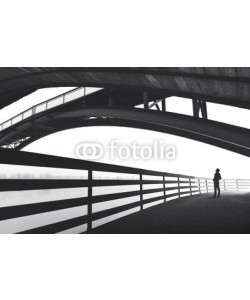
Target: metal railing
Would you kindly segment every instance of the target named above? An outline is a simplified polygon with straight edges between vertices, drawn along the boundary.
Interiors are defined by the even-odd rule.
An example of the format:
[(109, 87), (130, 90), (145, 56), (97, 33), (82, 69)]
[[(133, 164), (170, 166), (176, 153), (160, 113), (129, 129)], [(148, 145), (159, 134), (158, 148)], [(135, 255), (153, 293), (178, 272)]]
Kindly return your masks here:
[[(60, 175), (67, 169), (80, 171), (84, 178), (74, 179), (0, 179), (0, 192), (1, 197), (0, 206), (0, 233), (81, 233), (128, 215), (148, 208), (153, 205), (161, 204), (167, 201), (198, 194), (213, 192), (213, 179), (176, 174), (159, 172), (133, 168), (104, 164), (60, 157), (23, 152), (14, 152), (4, 149), (0, 149), (0, 163), (15, 165), (37, 166), (39, 170), (44, 167), (60, 169)], [(225, 191), (237, 191), (250, 189), (250, 180), (222, 180), (221, 185)], [(52, 193), (60, 191), (60, 195), (55, 198)], [(10, 198), (7, 193), (11, 193)], [(42, 196), (38, 197), (40, 192)]]
[(52, 98), (36, 105), (35, 105), (28, 109), (15, 116), (0, 124), (0, 131), (1, 131), (17, 123), (34, 115), (39, 113), (64, 104), (74, 100), (76, 100), (87, 95), (92, 93), (96, 91), (96, 89), (85, 87), (80, 87), (60, 95)]

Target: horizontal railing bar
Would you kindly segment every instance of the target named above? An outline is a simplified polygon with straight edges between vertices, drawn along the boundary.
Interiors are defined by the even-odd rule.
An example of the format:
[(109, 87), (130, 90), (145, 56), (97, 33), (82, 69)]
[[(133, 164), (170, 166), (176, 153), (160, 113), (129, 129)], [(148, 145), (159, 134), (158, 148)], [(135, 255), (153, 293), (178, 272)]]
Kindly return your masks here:
[(183, 189), (190, 189), (190, 186), (185, 187), (184, 185), (184, 187), (180, 186), (181, 187), (176, 186), (178, 187), (174, 187), (166, 188), (166, 191), (174, 190)]
[(171, 194), (167, 194), (165, 198), (168, 199), (166, 198), (176, 197), (174, 196), (179, 196), (179, 193), (173, 193)]
[(72, 228), (82, 225), (86, 224), (87, 220), (88, 220), (88, 216), (86, 215), (87, 216), (83, 216), (75, 218), (60, 222), (55, 223), (48, 225), (43, 226), (20, 232), (17, 233), (19, 234), (45, 234), (43, 233), (49, 234), (53, 234)]
[(87, 198), (76, 198), (72, 199), (60, 200), (46, 202), (42, 202), (31, 204), (19, 205), (15, 206), (3, 207), (0, 208), (0, 218), (1, 222), (3, 220), (16, 218), (21, 217), (38, 214), (70, 208), (87, 205), (89, 202), (89, 198), (85, 197)]
[(179, 189), (177, 185), (176, 187), (166, 187), (165, 189), (166, 191), (177, 190)]
[(139, 207), (141, 203), (142, 202), (139, 201), (131, 203), (128, 204), (113, 208), (98, 212), (92, 213), (91, 217), (91, 221), (95, 221), (103, 218), (108, 217), (121, 212), (134, 208)]
[[(117, 207), (94, 213), (92, 213), (92, 215), (91, 220), (94, 221), (107, 217), (108, 217), (121, 212), (134, 208), (138, 207), (142, 204), (140, 203), (142, 202), (139, 201), (135, 202)], [(161, 196), (160, 196), (148, 199), (143, 201), (143, 205), (160, 200), (165, 198), (165, 196), (163, 195)]]
[(165, 184), (178, 184), (178, 180), (175, 181), (165, 180)]
[[(239, 187), (239, 189), (250, 189), (250, 187)], [(236, 190), (237, 188), (236, 187), (234, 188), (231, 187), (231, 189)], [(226, 187), (227, 190), (229, 187)]]
[(190, 185), (186, 186), (180, 186), (179, 189), (189, 189), (190, 187)]
[(140, 190), (130, 192), (126, 192), (111, 194), (107, 194), (95, 196), (92, 196), (92, 200), (91, 198), (92, 203), (98, 203), (121, 199), (131, 197), (140, 195), (142, 193), (143, 195), (152, 193), (161, 192), (165, 189), (162, 188), (157, 188), (159, 189), (152, 189), (144, 190), (140, 191)]
[[(26, 113), (30, 110), (32, 111), (36, 108), (43, 105), (55, 100), (59, 99), (77, 91), (78, 90), (82, 90), (86, 88), (84, 87), (77, 88), (73, 89), (67, 92), (61, 94), (49, 99), (35, 105), (23, 111), (17, 115), (16, 115), (0, 124), (0, 126), (1, 126), (6, 123), (12, 121), (19, 116), (21, 116)], [(61, 105), (65, 103), (63, 103), (55, 106), (59, 106)], [(50, 110), (46, 108), (45, 110)], [(74, 99), (75, 100), (79, 98)]]
[(249, 181), (250, 183), (250, 179), (225, 179), (223, 180), (227, 180), (240, 181)]
[(96, 186), (94, 187), (101, 186), (115, 186), (120, 185), (139, 185), (140, 183), (145, 184), (163, 184), (163, 180), (141, 180), (143, 181), (137, 180), (122, 180), (116, 179), (118, 180), (93, 180), (92, 182), (92, 186)]
[[(141, 204), (141, 202), (139, 201), (137, 202), (136, 202), (124, 205), (110, 209), (105, 210), (100, 212), (94, 213), (92, 214), (91, 221), (94, 221), (99, 220), (103, 218), (110, 217), (118, 213), (126, 211), (133, 208), (139, 207)], [(156, 197), (149, 199), (143, 201), (143, 205), (149, 204), (150, 203), (155, 202), (159, 200), (164, 200), (164, 196), (158, 196), (160, 197)]]
[[(179, 181), (180, 185), (181, 184), (187, 183), (190, 184), (190, 181)], [(192, 183), (195, 184), (195, 182)]]
[(30, 190), (51, 189), (60, 189), (75, 188), (86, 187), (91, 183), (87, 181), (89, 180), (71, 179), (19, 179), (0, 179), (0, 191), (17, 191)]
[(153, 198), (143, 200), (143, 205), (144, 205), (154, 202), (161, 200), (164, 200), (165, 196), (163, 194), (162, 196), (158, 196)]
[(179, 177), (190, 178), (196, 178), (191, 176), (160, 172), (122, 166), (100, 163), (69, 158), (55, 156), (42, 154), (33, 153), (22, 151), (17, 151), (9, 149), (0, 148), (0, 164), (19, 165), (38, 167), (45, 167), (65, 169), (80, 170), (87, 170), (120, 173), (135, 174), (139, 174), (157, 176)]

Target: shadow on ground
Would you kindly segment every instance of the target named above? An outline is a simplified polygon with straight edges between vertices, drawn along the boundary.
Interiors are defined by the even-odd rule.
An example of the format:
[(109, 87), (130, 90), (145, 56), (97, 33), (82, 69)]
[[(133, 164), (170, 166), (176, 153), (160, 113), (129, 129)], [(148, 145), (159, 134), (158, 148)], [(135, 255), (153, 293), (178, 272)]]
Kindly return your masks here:
[(94, 229), (91, 233), (138, 233), (144, 234), (181, 233), (250, 233), (250, 192), (224, 192), (220, 198), (213, 198), (213, 194), (205, 194), (182, 198), (149, 208), (145, 210), (112, 222)]

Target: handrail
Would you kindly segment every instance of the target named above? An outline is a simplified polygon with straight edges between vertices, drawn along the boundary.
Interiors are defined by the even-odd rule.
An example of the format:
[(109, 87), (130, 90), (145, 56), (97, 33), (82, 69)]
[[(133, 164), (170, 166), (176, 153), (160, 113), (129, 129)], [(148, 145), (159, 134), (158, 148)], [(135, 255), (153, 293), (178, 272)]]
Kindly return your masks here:
[[(69, 91), (44, 101), (29, 108), (15, 116), (0, 124), (0, 131), (1, 131), (23, 120), (43, 111), (45, 111), (56, 106), (59, 106), (71, 101), (78, 99), (92, 93), (87, 87), (79, 87), (81, 88), (76, 88)], [(72, 97), (72, 94), (76, 95)]]
[[(96, 227), (129, 214), (147, 209), (148, 207), (183, 197), (213, 192), (213, 182), (212, 178), (206, 178), (127, 167), (53, 156), (26, 152), (17, 152), (0, 148), (0, 164), (20, 165), (56, 168), (64, 169), (81, 170), (85, 174), (83, 179), (0, 179), (0, 192), (10, 193), (16, 193), (16, 200), (11, 197), (5, 201), (5, 206), (0, 208), (0, 232), (11, 233), (62, 233), (66, 231), (76, 231), (80, 233), (91, 230)], [(228, 192), (250, 190), (250, 180), (224, 179), (221, 182), (221, 189)], [(34, 190), (38, 193), (47, 189), (48, 193), (43, 193), (47, 198), (37, 201), (34, 197)], [(49, 199), (50, 191), (59, 191), (62, 189), (61, 198)], [(79, 196), (67, 198), (66, 190), (71, 191), (78, 188)], [(33, 197), (27, 196), (29, 191)]]

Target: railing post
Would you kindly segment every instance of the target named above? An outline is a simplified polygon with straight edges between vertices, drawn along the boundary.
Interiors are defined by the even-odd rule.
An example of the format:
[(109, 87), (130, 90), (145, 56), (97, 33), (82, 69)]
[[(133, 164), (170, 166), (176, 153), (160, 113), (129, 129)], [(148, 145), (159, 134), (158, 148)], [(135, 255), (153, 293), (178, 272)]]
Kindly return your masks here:
[(237, 192), (239, 190), (238, 179), (236, 179), (236, 184)]
[(88, 231), (92, 229), (92, 179), (93, 181), (92, 174), (92, 170), (88, 170), (88, 218), (87, 229)]
[(206, 183), (206, 190), (208, 194), (208, 184), (207, 179), (205, 179)]
[(201, 195), (201, 187), (200, 182), (200, 178), (198, 178), (198, 182), (199, 192)]
[(178, 175), (178, 193), (179, 195), (178, 195), (180, 199), (180, 178)]
[(191, 178), (189, 178), (190, 191), (190, 195), (192, 195), (192, 189), (191, 182)]
[(225, 179), (223, 180), (224, 186), (224, 191), (226, 191), (226, 180)]
[(164, 201), (166, 204), (166, 189), (165, 180), (165, 176), (163, 176), (163, 181), (164, 195)]
[(142, 212), (143, 208), (143, 189), (142, 178), (142, 174), (140, 174), (140, 209)]

